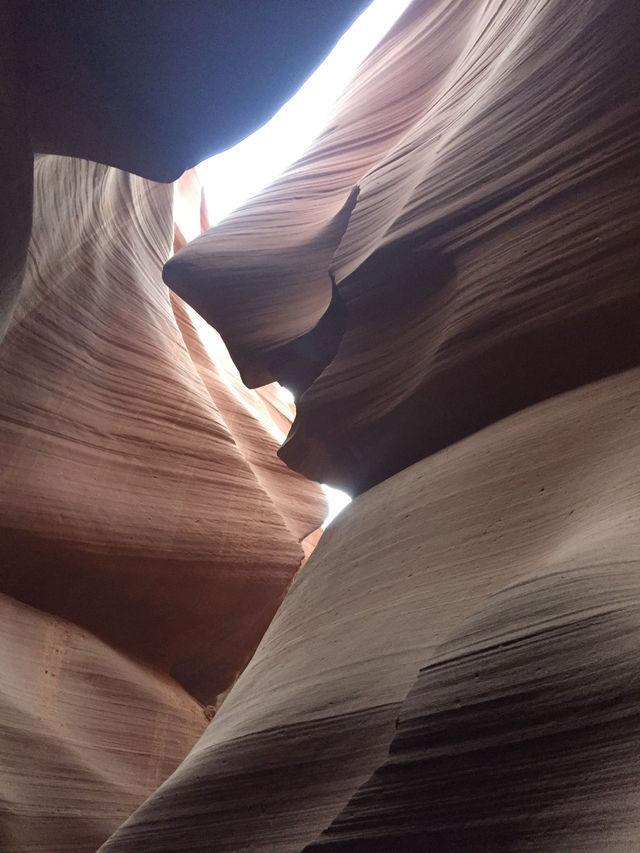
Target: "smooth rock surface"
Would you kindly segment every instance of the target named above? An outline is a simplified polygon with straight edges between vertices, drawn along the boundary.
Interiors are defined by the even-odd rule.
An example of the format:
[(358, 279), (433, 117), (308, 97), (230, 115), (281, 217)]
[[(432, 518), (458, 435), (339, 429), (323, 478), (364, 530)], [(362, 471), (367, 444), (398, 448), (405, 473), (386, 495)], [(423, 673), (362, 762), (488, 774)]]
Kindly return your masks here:
[[(515, 853), (640, 853), (637, 807), (640, 502), (640, 91), (637, 85), (639, 6), (632, 0), (485, 0), (417, 0), (362, 66), (318, 141), (282, 178), (215, 229), (185, 246), (209, 222), (197, 175), (188, 172), (175, 190), (93, 163), (46, 156), (36, 160), (34, 222), (25, 275), (32, 145), (38, 150), (86, 156), (165, 180), (269, 115), (360, 4), (117, 0), (47, 4), (0, 0), (7, 49), (0, 60), (0, 184), (7, 200), (0, 265), (0, 485), (0, 727), (0, 847), (13, 853), (96, 850), (111, 853), (198, 851), (294, 853), (309, 849)], [(250, 385), (281, 378), (302, 398), (282, 458), (299, 471), (364, 494), (335, 522), (278, 608), (316, 538), (325, 507), (318, 488), (286, 470), (274, 454), (290, 414), (273, 387), (247, 392), (215, 332), (203, 338), (181, 295), (217, 326)], [(212, 715), (214, 721), (172, 775), (165, 779)]]
[(317, 842), (304, 849), (309, 853), (423, 853), (427, 851), (502, 853), (553, 853), (563, 850), (622, 853), (640, 849), (637, 766), (640, 758), (640, 580), (637, 562), (566, 570), (525, 580), (486, 599), (481, 610), (442, 646), (418, 677), (400, 711), (389, 756)]
[[(285, 438), (296, 410), (280, 398), (277, 386), (272, 383), (252, 391), (243, 384), (237, 369), (218, 333), (210, 327), (203, 331), (207, 339), (201, 339), (182, 300), (171, 292), (170, 297), (174, 316), (190, 355), (192, 362), (255, 477), (271, 498), (285, 523), (298, 542), (310, 536), (327, 515), (326, 500), (318, 487), (287, 468), (277, 456), (278, 449)], [(176, 184), (174, 198), (174, 215), (175, 225), (174, 248), (185, 245), (187, 235), (197, 234), (209, 227), (205, 195), (201, 182), (195, 170), (189, 170)]]
[[(615, 779), (611, 794), (621, 796), (595, 836), (564, 828), (562, 849), (603, 849), (639, 851), (634, 817), (620, 813), (640, 792), (636, 769), (639, 744), (634, 702), (638, 645), (637, 571), (640, 542), (640, 369), (635, 369), (553, 398), (500, 421), (405, 470), (356, 499), (329, 528), (274, 619), (253, 658), (201, 740), (177, 770), (100, 850), (104, 853), (217, 850), (295, 853), (316, 840), (387, 757), (401, 706), (422, 668), (435, 668), (444, 648), (463, 652), (471, 630), (487, 653), (486, 667), (497, 690), (510, 690), (515, 654), (490, 654), (490, 646), (526, 618), (534, 628), (542, 607), (561, 633), (541, 632), (539, 675), (523, 669), (523, 679), (538, 677), (541, 701), (551, 710), (550, 726), (563, 724), (565, 710), (548, 698), (562, 680), (557, 669), (567, 662), (567, 690), (588, 716), (611, 688), (612, 713), (620, 712), (620, 737), (610, 738), (614, 724), (605, 712), (605, 728), (590, 734), (604, 783)], [(575, 743), (542, 738), (535, 761), (542, 799), (523, 796), (528, 777), (522, 778), (519, 803), (530, 823), (545, 818), (545, 805), (552, 796), (568, 816), (596, 801), (599, 789), (573, 804), (564, 783), (586, 785), (589, 771), (557, 762), (563, 748), (580, 759)], [(607, 615), (599, 627), (584, 615), (597, 599)], [(454, 752), (465, 749), (465, 733), (453, 728), (446, 731)], [(557, 584), (557, 577), (579, 577), (575, 595)], [(495, 781), (493, 764), (473, 766), (489, 785)], [(473, 701), (474, 685), (460, 685), (461, 705)], [(568, 618), (576, 620), (576, 638), (562, 632)], [(497, 816), (507, 801), (493, 805)], [(572, 594), (576, 613), (568, 615)], [(628, 676), (628, 693), (620, 687)]]
[[(416, 0), (366, 61), (342, 97), (328, 127), (305, 156), (268, 189), (178, 253), (165, 267), (165, 280), (220, 331), (249, 385), (289, 376), (310, 349), (313, 363), (290, 437), (280, 452), (287, 464), (313, 478), (358, 493), (416, 461), (505, 416), (551, 396), (640, 363), (640, 91), (638, 85), (640, 7), (632, 0), (586, 0), (578, 8), (571, 2)], [(344, 333), (336, 326), (319, 342), (311, 333), (331, 304), (333, 279), (345, 310)], [(324, 243), (319, 240), (352, 205), (357, 199), (330, 261), (325, 256), (340, 232)]]
[(4, 852), (92, 853), (126, 817), (175, 767), (208, 724), (202, 707), (171, 679), (150, 671), (71, 623), (41, 612), (0, 594), (0, 849)]
[(34, 226), (23, 292), (0, 352), (0, 444), (3, 456), (0, 497), (0, 591), (83, 626), (111, 644), (168, 673), (205, 703), (226, 690), (250, 657), (304, 557), (299, 541), (319, 527), (327, 511), (320, 488), (287, 470), (277, 457), (271, 408), (260, 396), (225, 381), (202, 347), (178, 301), (173, 304), (159, 273), (170, 252), (174, 229), (171, 188), (88, 162), (48, 156), (37, 159)]
[(366, 4), (366, 0), (325, 0), (322, 4), (283, 0), (179, 0), (58, 0), (49, 4), (33, 0), (8, 0), (18, 20), (12, 46), (20, 60), (20, 74), (33, 150), (100, 161), (154, 180), (171, 181), (208, 156), (228, 148), (265, 123), (305, 81)]

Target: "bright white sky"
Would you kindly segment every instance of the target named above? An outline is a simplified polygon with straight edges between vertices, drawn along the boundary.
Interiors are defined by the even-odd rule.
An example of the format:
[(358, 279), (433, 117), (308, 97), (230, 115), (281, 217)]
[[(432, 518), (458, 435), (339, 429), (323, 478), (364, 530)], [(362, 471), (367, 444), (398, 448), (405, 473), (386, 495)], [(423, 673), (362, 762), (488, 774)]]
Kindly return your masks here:
[[(327, 124), (334, 104), (354, 75), (357, 68), (408, 6), (411, 0), (374, 0), (342, 37), (326, 59), (293, 97), (274, 116), (268, 123), (232, 148), (201, 163), (197, 170), (205, 188), (207, 207), (211, 225), (215, 225), (248, 199), (270, 184), (301, 156)], [(329, 514), (323, 526), (327, 526), (352, 499), (344, 492), (323, 485), (329, 504)], [(205, 346), (211, 332), (205, 322), (195, 312), (189, 311)], [(291, 400), (291, 394), (282, 388), (284, 400)]]
[(275, 115), (268, 123), (232, 148), (201, 163), (197, 168), (207, 192), (207, 205), (212, 225), (216, 224), (241, 204), (279, 177), (285, 169), (302, 155), (327, 123), (333, 106), (341, 93), (354, 75), (357, 68), (408, 6), (411, 0), (374, 0), (342, 37), (326, 59), (300, 89)]

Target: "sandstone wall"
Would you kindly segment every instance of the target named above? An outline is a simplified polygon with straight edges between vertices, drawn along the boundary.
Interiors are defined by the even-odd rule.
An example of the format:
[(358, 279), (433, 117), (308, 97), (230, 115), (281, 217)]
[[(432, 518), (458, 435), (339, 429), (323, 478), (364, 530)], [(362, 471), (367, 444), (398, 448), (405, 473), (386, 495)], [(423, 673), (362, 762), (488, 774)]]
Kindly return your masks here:
[[(218, 715), (183, 764), (101, 849), (105, 853), (220, 850), (300, 853), (345, 809), (317, 849), (395, 851), (556, 851), (560, 849), (638, 851), (637, 768), (640, 745), (637, 662), (639, 646), (638, 565), (640, 518), (640, 371), (636, 369), (546, 401), (489, 427), (393, 476), (356, 499), (328, 529)], [(393, 777), (388, 770), (389, 752), (415, 718), (415, 755), (391, 754), (395, 762), (406, 761)]]
[[(2, 643), (4, 743), (0, 765), (3, 797), (3, 851), (94, 849), (176, 765), (207, 723), (201, 703), (214, 705), (244, 667), (305, 557), (300, 542), (320, 526), (327, 509), (320, 488), (288, 470), (276, 455), (285, 414), (268, 397), (245, 389), (233, 374), (222, 344), (214, 365), (177, 296), (172, 298), (160, 277), (174, 240), (173, 188), (87, 161), (44, 156), (35, 165), (36, 206), (22, 293), (0, 351), (0, 483), (0, 586), (7, 617)], [(131, 765), (127, 753), (135, 745), (137, 758)]]
[(365, 62), (343, 96), (328, 127), (305, 156), (267, 190), (177, 254), (165, 267), (165, 280), (218, 328), (249, 385), (276, 377), (302, 391), (294, 427), (280, 454), (288, 464), (312, 477), (358, 493), (412, 463), (527, 405), (639, 363), (640, 193), (637, 4), (623, 0), (575, 4), (566, 0), (469, 3), (464, 0), (417, 0)]

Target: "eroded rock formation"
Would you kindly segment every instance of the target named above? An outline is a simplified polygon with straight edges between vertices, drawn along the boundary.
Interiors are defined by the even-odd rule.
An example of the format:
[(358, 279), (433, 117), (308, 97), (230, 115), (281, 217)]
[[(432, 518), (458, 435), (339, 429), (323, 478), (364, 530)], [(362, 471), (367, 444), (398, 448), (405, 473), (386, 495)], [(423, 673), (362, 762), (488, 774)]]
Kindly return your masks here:
[[(308, 381), (282, 458), (312, 476), (366, 490), (321, 541), (214, 723), (181, 766), (103, 847), (104, 853), (146, 850), (295, 851), (313, 849), (474, 851), (636, 850), (638, 830), (633, 775), (640, 747), (633, 672), (638, 640), (639, 420), (638, 90), (635, 84), (637, 7), (627, 2), (521, 4), (415, 3), (363, 66), (317, 145), (272, 187), (178, 253), (165, 267), (165, 279), (219, 328), (248, 383), (277, 377)], [(528, 745), (527, 710), (545, 725)], [(402, 733), (414, 724), (427, 733), (407, 746)], [(481, 740), (482, 756), (466, 738)]]
[(0, 595), (0, 729), (2, 740), (0, 763), (0, 847), (4, 853), (23, 853), (27, 851), (93, 851), (175, 768), (208, 724), (200, 704), (171, 679), (151, 671), (73, 624)]
[[(471, 817), (466, 795), (507, 780), (513, 756), (487, 738), (485, 764), (471, 751), (465, 766), (476, 775), (475, 788), (424, 801), (422, 830), (436, 838), (439, 829), (450, 829), (442, 851), (508, 850), (553, 853), (560, 849), (638, 851), (637, 775), (640, 746), (637, 715), (638, 583), (640, 536), (639, 368), (530, 407), (396, 474), (356, 499), (328, 529), (288, 595), (250, 663), (205, 734), (183, 764), (104, 846), (101, 853), (217, 850), (301, 853), (347, 807), (343, 823), (349, 824), (350, 800), (387, 759), (404, 703), (422, 668), (432, 681), (423, 715), (440, 712), (441, 738), (451, 741), (437, 765), (442, 784), (454, 783), (469, 739), (482, 736), (478, 692), (494, 704), (495, 739), (523, 736), (522, 701), (547, 721), (537, 732), (536, 763), (511, 783), (513, 800), (500, 796), (476, 803), (483, 821), (464, 824), (469, 833), (461, 842), (455, 822), (462, 812)], [(383, 843), (372, 850), (414, 850), (383, 841), (394, 829), (381, 810), (365, 822), (356, 810), (352, 836)], [(530, 833), (511, 835), (512, 846), (484, 846), (487, 826), (500, 832), (510, 801)], [(328, 848), (350, 835), (340, 825), (327, 838)], [(444, 674), (442, 662), (456, 653), (461, 661)], [(419, 780), (426, 790), (432, 768), (426, 762)], [(470, 647), (478, 653), (475, 669), (462, 654)], [(410, 797), (415, 777), (396, 795)], [(559, 822), (544, 813), (550, 799)]]
[(354, 797), (319, 842), (304, 851), (423, 853), (427, 850), (538, 851), (555, 851), (567, 846), (584, 851), (630, 851), (638, 848), (637, 780), (634, 769), (640, 756), (639, 678), (638, 673), (640, 581), (637, 562), (568, 569), (532, 577), (487, 598), (482, 608), (443, 644), (420, 674), (400, 710), (388, 758)]
[(0, 254), (0, 341), (17, 300), (28, 238), (31, 211), (32, 151), (79, 157), (105, 163), (157, 181), (171, 181), (206, 157), (234, 144), (263, 123), (299, 88), (362, 9), (367, 0), (326, 0), (321, 4), (279, 0), (275, 8), (258, 0), (123, 0), (59, 0), (43, 3), (36, 0), (0, 0), (0, 28), (2, 44), (0, 63), (0, 188), (4, 202), (0, 216), (3, 238)]
[[(173, 188), (86, 161), (46, 156), (37, 159), (34, 224), (22, 294), (0, 352), (0, 444), (3, 454), (0, 506), (0, 591), (45, 612), (30, 611), (7, 599), (8, 637), (3, 637), (2, 660), (12, 675), (3, 679), (1, 694), (11, 749), (2, 749), (0, 774), (7, 800), (2, 826), (6, 853), (30, 849), (65, 826), (53, 849), (94, 849), (179, 761), (205, 725), (201, 702), (215, 704), (247, 662), (305, 556), (299, 542), (321, 525), (327, 507), (319, 487), (288, 470), (275, 455), (286, 414), (267, 396), (242, 388), (221, 345), (215, 365), (201, 343), (179, 298), (171, 297), (160, 276), (174, 239)], [(126, 770), (126, 751), (134, 740), (140, 749), (139, 764)]]
[[(202, 64), (232, 59), (241, 72), (257, 31), (268, 55), (289, 54), (263, 27), (263, 3), (217, 4), (219, 27), (205, 20), (210, 4), (60, 4), (39, 18), (0, 1), (14, 50), (0, 59), (0, 153), (9, 152), (0, 185), (16, 208), (1, 257), (0, 446), (4, 452), (0, 499), (1, 721), (11, 744), (0, 756), (1, 844), (10, 853), (46, 848), (111, 853), (198, 851), (298, 853), (302, 850), (529, 853), (639, 853), (637, 683), (640, 528), (640, 96), (637, 84), (639, 8), (633, 1), (417, 0), (362, 66), (318, 142), (281, 179), (210, 232), (197, 173), (188, 172), (174, 190), (96, 163), (48, 156), (36, 159), (36, 204), (24, 283), (20, 285), (30, 224), (30, 147), (105, 160), (154, 178), (177, 175), (209, 141), (240, 133), (251, 105), (272, 84), (259, 61), (236, 79), (246, 98), (226, 123), (230, 86), (193, 136), (204, 98)], [(280, 455), (296, 470), (362, 493), (327, 533), (271, 620), (316, 537), (324, 506), (319, 489), (286, 469), (275, 452), (291, 418), (270, 387), (248, 392), (214, 332), (206, 350), (181, 296), (219, 329), (248, 385), (282, 379), (300, 395), (295, 424)], [(173, 773), (213, 708), (242, 670), (212, 723)], [(329, 3), (317, 46), (350, 4)], [(244, 54), (232, 44), (239, 14), (249, 29)], [(222, 51), (199, 55), (212, 30)], [(180, 99), (197, 76), (194, 101)], [(315, 4), (284, 3), (306, 15)]]
[[(326, 368), (299, 400), (296, 421), (281, 454), (289, 465), (315, 478), (360, 492), (419, 459), (522, 407), (639, 362), (640, 184), (637, 5), (626, 0), (574, 4), (559, 0), (542, 4), (441, 0), (414, 3), (366, 62), (342, 98), (330, 125), (311, 150), (269, 189), (177, 254), (166, 267), (164, 279), (218, 328), (249, 384), (287, 376), (309, 347), (309, 334), (330, 305), (333, 277), (347, 317), (341, 344), (324, 352)], [(353, 204), (353, 186), (360, 187), (349, 222), (332, 232), (330, 224)], [(327, 236), (322, 255), (318, 250), (320, 233)]]

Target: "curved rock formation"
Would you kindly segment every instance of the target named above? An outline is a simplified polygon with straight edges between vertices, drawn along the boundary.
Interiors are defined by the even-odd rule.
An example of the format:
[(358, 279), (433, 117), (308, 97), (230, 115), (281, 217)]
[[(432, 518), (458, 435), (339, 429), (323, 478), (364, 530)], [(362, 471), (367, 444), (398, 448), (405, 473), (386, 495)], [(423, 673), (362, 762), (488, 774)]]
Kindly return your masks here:
[[(631, 0), (573, 3), (561, 0), (533, 5), (519, 0), (473, 4), (461, 0), (417, 1), (365, 62), (339, 104), (330, 126), (306, 155), (270, 188), (177, 254), (165, 267), (165, 281), (219, 329), (248, 384), (288, 375), (311, 344), (315, 359), (291, 435), (280, 453), (289, 465), (316, 479), (360, 492), (412, 463), (513, 412), (551, 396), (630, 367), (640, 362), (640, 215), (640, 104), (637, 84), (639, 9)], [(329, 345), (309, 343), (309, 335), (331, 303), (333, 278), (346, 313), (344, 334), (335, 355), (335, 329)], [(343, 235), (329, 225), (352, 205), (358, 196)]]
[[(274, 619), (253, 658), (201, 740), (178, 769), (100, 850), (104, 853), (217, 850), (297, 853), (316, 839), (387, 757), (402, 704), (422, 667), (436, 672), (444, 643), (461, 653), (469, 631), (466, 620), (476, 611), (484, 621), (472, 638), (488, 653), (477, 666), (486, 687), (508, 691), (512, 679), (489, 649), (526, 616), (535, 625), (535, 607), (546, 605), (559, 630), (540, 634), (539, 654), (530, 654), (550, 680), (540, 687), (540, 708), (547, 702), (551, 729), (563, 720), (549, 694), (565, 660), (568, 689), (588, 716), (612, 687), (610, 713), (620, 713), (616, 723), (603, 709), (602, 728), (589, 734), (603, 777), (591, 782), (592, 764), (558, 765), (559, 746), (554, 738), (542, 739), (537, 759), (542, 799), (525, 800), (526, 777), (514, 794), (531, 822), (544, 818), (543, 805), (555, 795), (559, 813), (585, 815), (594, 805), (598, 784), (617, 778), (611, 792), (625, 795), (595, 834), (582, 833), (588, 849), (637, 850), (635, 839), (623, 847), (638, 818), (620, 811), (638, 792), (636, 768), (639, 745), (633, 671), (638, 635), (637, 581), (640, 521), (639, 452), (640, 368), (548, 400), (491, 426), (397, 474), (355, 500), (329, 528)], [(461, 698), (459, 714), (472, 713), (475, 687), (464, 682), (465, 671), (454, 671), (448, 695)], [(574, 638), (562, 630), (571, 594), (584, 622)], [(495, 782), (496, 764), (476, 764), (477, 789)], [(544, 598), (564, 578), (580, 577), (574, 593)], [(465, 732), (456, 727), (444, 732), (454, 752), (465, 748)], [(573, 803), (561, 794), (565, 780), (587, 796)], [(599, 599), (604, 619), (590, 622), (585, 613)], [(567, 728), (567, 753), (580, 757), (579, 747)], [(499, 591), (519, 583), (522, 594), (511, 607), (512, 593)], [(573, 644), (584, 637), (582, 672)], [(573, 825), (569, 822), (560, 835), (571, 848)], [(506, 803), (494, 802), (488, 818), (499, 816)], [(630, 679), (628, 693), (620, 696), (621, 680)], [(536, 676), (524, 667), (523, 679)], [(522, 598), (530, 603), (523, 616)]]
[(76, 626), (0, 595), (0, 731), (2, 735), (0, 757), (0, 848), (4, 853), (94, 851), (136, 806), (140, 804), (176, 766), (208, 724), (202, 707), (172, 680), (134, 662)]
[(34, 0), (2, 0), (14, 18), (7, 45), (17, 56), (28, 126), (35, 151), (75, 156), (100, 161), (155, 180), (170, 181), (206, 157), (232, 145), (260, 126), (300, 87), (366, 4), (366, 0), (327, 0), (321, 5), (287, 0), (267, 5), (258, 0), (181, 0), (180, 4), (169, 0), (63, 0), (43, 4)]
[(173, 234), (172, 189), (84, 161), (41, 157), (36, 164), (37, 206), (24, 293), (0, 352), (0, 442), (4, 450), (0, 519), (4, 558), (0, 576), (1, 591), (73, 621), (112, 644), (172, 674), (199, 699), (211, 702), (228, 687), (261, 637), (304, 556), (298, 542), (321, 524), (326, 505), (319, 488), (286, 470), (275, 454), (278, 444), (265, 426), (270, 420), (268, 408), (256, 394), (231, 388), (208, 358), (178, 302), (177, 321), (159, 271), (169, 254)]
[[(9, 851), (96, 849), (109, 853), (198, 851), (296, 853), (304, 849), (553, 853), (560, 849), (640, 853), (637, 766), (640, 744), (637, 677), (640, 528), (640, 91), (636, 85), (640, 7), (631, 0), (485, 0), (417, 0), (362, 66), (320, 139), (282, 178), (217, 228), (184, 245), (209, 223), (197, 175), (188, 172), (175, 190), (97, 163), (46, 156), (36, 159), (33, 231), (20, 290), (28, 234), (31, 149), (93, 157), (157, 178), (170, 178), (208, 149), (228, 143), (281, 99), (361, 2), (267, 3), (152, 0), (39, 3), (0, 0), (8, 47), (0, 61), (0, 184), (9, 205), (1, 217), (10, 240), (0, 258), (0, 434), (2, 461), (0, 500), (0, 720), (7, 742), (0, 751), (0, 845)], [(291, 418), (272, 387), (248, 392), (216, 333), (202, 331), (181, 296), (217, 327), (249, 384), (281, 378), (300, 395), (295, 424), (280, 455), (295, 469), (362, 494), (329, 531), (279, 607), (314, 540), (325, 509), (319, 487), (288, 471), (274, 453)], [(215, 712), (214, 720), (169, 779), (168, 773)]]
[(346, 853), (423, 853), (427, 850), (550, 853), (567, 848), (582, 851), (622, 853), (639, 849), (640, 819), (637, 808), (638, 784), (636, 770), (640, 753), (640, 679), (636, 668), (640, 637), (640, 582), (637, 563), (569, 570), (527, 579), (489, 598), (478, 613), (444, 644), (421, 672), (401, 709), (388, 759), (354, 797), (319, 842), (304, 851)]
[(159, 181), (171, 181), (201, 160), (234, 144), (263, 124), (299, 88), (365, 6), (367, 0), (324, 0), (323, 5), (286, 0), (268, 5), (258, 0), (113, 0), (58, 0), (47, 4), (35, 0), (0, 0), (2, 52), (0, 59), (0, 188), (2, 195), (0, 258), (0, 341), (18, 296), (30, 226), (32, 151), (85, 158), (114, 166)]
[[(170, 298), (174, 316), (188, 350), (192, 362), (241, 452), (260, 485), (267, 492), (288, 528), (299, 543), (315, 533), (327, 512), (326, 502), (319, 489), (290, 470), (277, 457), (277, 452), (291, 425), (295, 410), (280, 399), (275, 384), (266, 385), (254, 391), (248, 389), (241, 380), (239, 373), (218, 333), (210, 327), (203, 330), (206, 335), (206, 345), (196, 330), (184, 303), (172, 292)], [(186, 244), (187, 234), (194, 235), (209, 227), (204, 188), (195, 170), (188, 170), (176, 184), (174, 194), (174, 248), (179, 249)]]
[(22, 294), (0, 351), (0, 445), (2, 452), (0, 503), (0, 591), (40, 610), (1, 596), (1, 661), (0, 846), (7, 853), (35, 850), (95, 850), (180, 761), (207, 723), (200, 701), (215, 704), (247, 662), (309, 549), (305, 542), (326, 516), (326, 502), (319, 487), (288, 470), (276, 455), (286, 416), (268, 388), (259, 393), (243, 388), (220, 341), (214, 363), (201, 342), (183, 305), (161, 282), (161, 270), (174, 240), (173, 189), (90, 162), (48, 156), (37, 158), (34, 224)]

